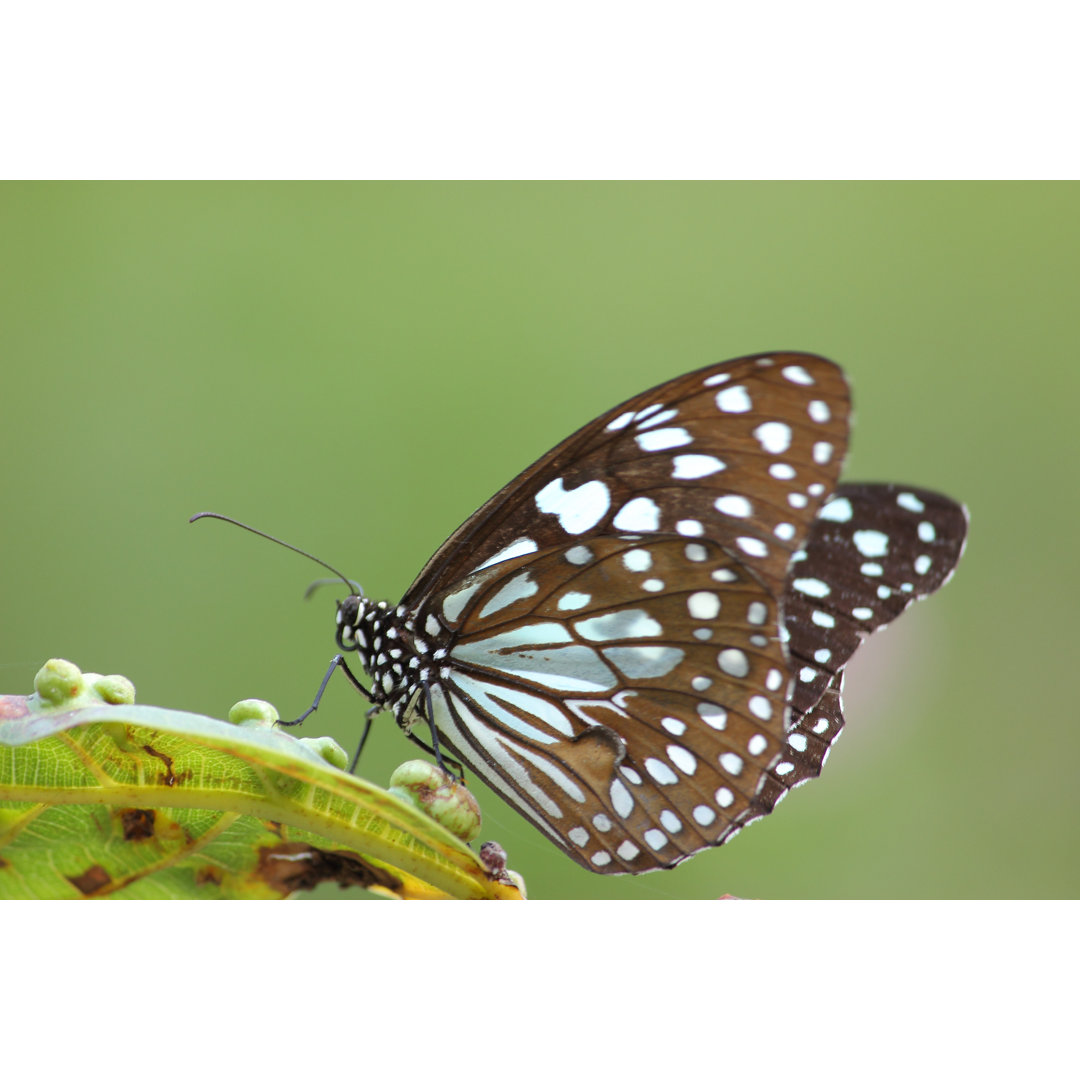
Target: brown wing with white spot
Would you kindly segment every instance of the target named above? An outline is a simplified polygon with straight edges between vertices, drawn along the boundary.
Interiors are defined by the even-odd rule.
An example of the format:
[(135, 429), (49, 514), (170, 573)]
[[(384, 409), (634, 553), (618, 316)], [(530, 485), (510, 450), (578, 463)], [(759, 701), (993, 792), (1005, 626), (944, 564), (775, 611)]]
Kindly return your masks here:
[(781, 755), (767, 770), (765, 780), (754, 801), (754, 806), (747, 818), (754, 820), (771, 812), (789, 791), (820, 775), (832, 746), (844, 727), (841, 699), (843, 676), (842, 671), (832, 678), (821, 696), (811, 709), (799, 717), (786, 737), (786, 742)]
[(430, 697), (441, 738), (489, 785), (583, 866), (602, 873), (632, 873), (674, 865), (695, 851), (727, 840), (749, 814), (759, 816), (756, 797), (784, 747), (785, 702), (791, 678), (777, 632), (777, 603), (754, 574), (710, 539), (662, 535), (594, 538), (511, 559), (482, 570), (435, 597), (424, 609), (442, 624), (449, 647)]
[(420, 599), (465, 579), (478, 568), (528, 553), (552, 549), (578, 538), (625, 533), (699, 536), (720, 544), (749, 566), (775, 597), (780, 595), (790, 556), (802, 547), (817, 510), (835, 486), (848, 441), (849, 392), (839, 367), (824, 358), (802, 353), (774, 353), (723, 362), (674, 379), (634, 397), (586, 425), (514, 479), (465, 522), (436, 552), (406, 594), (402, 604), (414, 610)]

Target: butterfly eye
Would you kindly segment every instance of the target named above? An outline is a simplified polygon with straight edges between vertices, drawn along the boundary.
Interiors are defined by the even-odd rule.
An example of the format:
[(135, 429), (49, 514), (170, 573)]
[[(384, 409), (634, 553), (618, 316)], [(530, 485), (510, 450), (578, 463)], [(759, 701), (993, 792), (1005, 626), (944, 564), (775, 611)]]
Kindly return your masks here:
[(605, 413), (555, 447), (485, 504), (442, 545), (395, 608), (350, 596), (337, 607), (337, 644), (357, 652), (370, 679), (372, 704), (392, 710), (404, 728), (426, 721), (435, 753), (443, 745), (581, 866), (600, 873), (635, 873), (672, 866), (703, 848), (724, 843), (748, 823), (770, 812), (789, 789), (817, 775), (844, 722), (839, 698), (844, 667), (865, 636), (944, 583), (961, 556), (968, 520), (960, 504), (924, 489), (879, 484), (839, 485), (850, 407), (847, 384), (835, 363), (807, 354), (770, 354), (725, 362), (673, 379)]
[(367, 648), (367, 642), (362, 630), (359, 629), (364, 601), (360, 596), (352, 595), (337, 603), (337, 625), (336, 638), (339, 648), (349, 651)]

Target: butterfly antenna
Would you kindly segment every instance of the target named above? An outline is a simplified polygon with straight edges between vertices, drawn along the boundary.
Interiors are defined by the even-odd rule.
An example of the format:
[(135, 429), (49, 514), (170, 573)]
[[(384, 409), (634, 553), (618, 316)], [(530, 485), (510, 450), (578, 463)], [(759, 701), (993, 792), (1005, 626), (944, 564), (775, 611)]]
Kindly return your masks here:
[[(194, 515), (189, 519), (189, 523), (204, 518), (215, 518), (234, 525), (304, 556), (328, 570), (344, 583), (355, 595), (362, 596), (364, 592), (359, 585), (347, 578), (331, 565), (294, 545), (228, 516), (214, 512), (202, 512)], [(326, 582), (321, 580), (309, 587), (305, 594), (305, 599), (309, 596), (315, 587)]]

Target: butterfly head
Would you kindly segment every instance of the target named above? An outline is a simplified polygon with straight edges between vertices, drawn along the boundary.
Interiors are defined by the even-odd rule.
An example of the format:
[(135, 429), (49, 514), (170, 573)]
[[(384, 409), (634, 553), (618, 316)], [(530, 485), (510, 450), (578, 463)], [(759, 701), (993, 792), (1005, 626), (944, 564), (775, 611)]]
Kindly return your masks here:
[(359, 651), (363, 660), (371, 646), (371, 637), (367, 631), (381, 610), (387, 608), (385, 602), (377, 603), (357, 594), (353, 594), (338, 602), (336, 621), (336, 641), (339, 648), (344, 651)]

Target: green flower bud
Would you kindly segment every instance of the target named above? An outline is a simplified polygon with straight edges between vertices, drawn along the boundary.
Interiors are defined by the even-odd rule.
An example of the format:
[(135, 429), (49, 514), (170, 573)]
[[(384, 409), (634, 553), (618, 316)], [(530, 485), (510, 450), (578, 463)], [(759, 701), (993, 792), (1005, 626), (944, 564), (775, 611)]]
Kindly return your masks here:
[(276, 708), (270, 703), (260, 699), (245, 699), (234, 704), (228, 713), (228, 721), (239, 726), (247, 726), (261, 728), (271, 728), (280, 718)]
[(325, 736), (316, 738), (303, 738), (298, 741), (312, 750), (333, 766), (343, 770), (348, 767), (348, 756), (346, 752), (334, 739)]
[(54, 658), (48, 661), (38, 672), (34, 681), (35, 689), (44, 704), (57, 706), (68, 703), (83, 691), (85, 684), (82, 672), (76, 665), (66, 660)]
[(107, 676), (95, 676), (93, 680), (93, 688), (104, 702), (110, 704), (133, 704), (135, 700), (135, 688), (132, 682), (122, 675), (115, 674)]
[(431, 762), (413, 759), (399, 766), (391, 776), (389, 790), (392, 794), (417, 807), (467, 844), (477, 836), (481, 827), (481, 813), (475, 798), (461, 781), (444, 772)]

